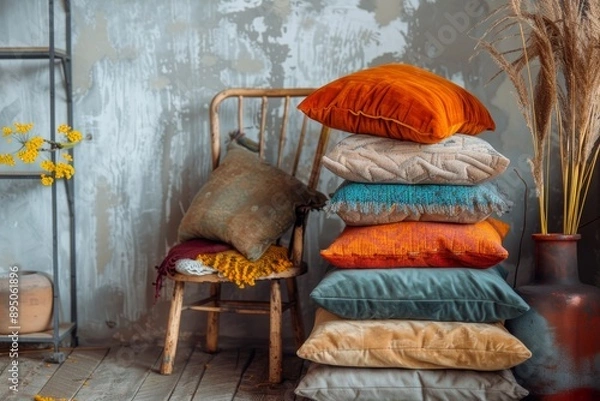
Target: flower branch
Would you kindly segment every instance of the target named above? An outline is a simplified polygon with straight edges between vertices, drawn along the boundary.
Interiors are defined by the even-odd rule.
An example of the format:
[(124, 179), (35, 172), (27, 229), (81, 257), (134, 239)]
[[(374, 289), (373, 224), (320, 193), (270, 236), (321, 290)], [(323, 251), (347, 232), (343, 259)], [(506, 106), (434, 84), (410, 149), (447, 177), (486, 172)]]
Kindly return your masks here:
[[(32, 134), (33, 127), (33, 123), (14, 123), (13, 126), (6, 126), (2, 128), (2, 134), (8, 144), (16, 142), (20, 145), (14, 152), (8, 153), (0, 153), (0, 165), (15, 166), (17, 159), (26, 164), (31, 164), (40, 159), (40, 167), (45, 173), (40, 174), (41, 183), (47, 186), (52, 185), (57, 179), (71, 179), (76, 171), (72, 165), (73, 157), (68, 151), (80, 143), (83, 138), (82, 134), (64, 123), (57, 128), (57, 132), (64, 137), (65, 141), (57, 141), (48, 139)], [(40, 157), (45, 152), (61, 152), (61, 161), (56, 161)]]

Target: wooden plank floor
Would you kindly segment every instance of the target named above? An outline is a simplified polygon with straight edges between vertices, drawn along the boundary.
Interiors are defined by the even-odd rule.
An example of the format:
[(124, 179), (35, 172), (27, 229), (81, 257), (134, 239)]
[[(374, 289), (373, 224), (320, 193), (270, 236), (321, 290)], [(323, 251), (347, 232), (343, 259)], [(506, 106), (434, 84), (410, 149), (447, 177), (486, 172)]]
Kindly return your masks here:
[[(122, 346), (111, 347), (62, 349), (67, 359), (61, 364), (47, 363), (44, 359), (52, 350), (24, 350), (19, 352), (18, 358), (11, 358), (7, 352), (0, 353), (0, 400), (17, 401), (33, 400), (37, 394), (54, 400), (99, 401), (103, 400), (138, 401), (309, 401), (294, 394), (294, 390), (308, 363), (292, 354), (284, 354), (283, 383), (276, 385), (268, 385), (267, 348), (237, 348), (226, 349), (214, 354), (207, 354), (199, 348), (181, 344), (177, 353), (173, 374), (168, 376), (160, 375), (159, 371), (162, 353), (161, 347), (152, 345)], [(14, 360), (18, 361), (18, 393), (11, 386), (11, 378), (15, 377), (13, 366)]]

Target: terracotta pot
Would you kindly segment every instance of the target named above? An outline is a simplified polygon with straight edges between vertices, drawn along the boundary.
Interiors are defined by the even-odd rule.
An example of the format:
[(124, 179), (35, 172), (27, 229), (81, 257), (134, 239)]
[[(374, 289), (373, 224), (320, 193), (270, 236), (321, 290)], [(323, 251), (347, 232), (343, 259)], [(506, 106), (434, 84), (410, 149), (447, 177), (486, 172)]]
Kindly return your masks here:
[(543, 234), (534, 234), (535, 258), (534, 279), (531, 284), (517, 288), (517, 291), (530, 306), (531, 310), (518, 318), (506, 322), (507, 329), (522, 341), (532, 352), (532, 358), (514, 368), (515, 375), (520, 384), (530, 391), (530, 396), (526, 399), (550, 401), (600, 401), (600, 289), (594, 286), (584, 284), (579, 281), (577, 258), (577, 245), (580, 235)]
[(48, 330), (51, 325), (53, 298), (53, 284), (49, 277), (43, 273), (32, 271), (19, 271), (12, 273), (7, 273), (0, 276), (0, 334), (10, 334), (16, 330), (20, 335)]

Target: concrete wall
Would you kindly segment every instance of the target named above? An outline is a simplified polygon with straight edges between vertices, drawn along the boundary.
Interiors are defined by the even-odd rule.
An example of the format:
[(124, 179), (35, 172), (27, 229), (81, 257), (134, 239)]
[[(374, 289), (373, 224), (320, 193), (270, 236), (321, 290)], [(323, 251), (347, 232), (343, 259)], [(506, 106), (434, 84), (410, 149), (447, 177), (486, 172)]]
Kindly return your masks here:
[[(473, 58), (475, 39), (482, 31), (475, 25), (501, 1), (459, 0), (270, 0), (144, 0), (73, 0), (73, 30), (75, 127), (94, 138), (76, 149), (77, 294), (81, 339), (83, 343), (148, 340), (163, 337), (169, 294), (165, 291), (156, 305), (153, 299), (155, 268), (175, 241), (178, 222), (194, 194), (206, 178), (208, 167), (208, 105), (213, 94), (227, 87), (319, 86), (343, 75), (370, 66), (393, 61), (413, 63), (440, 74), (469, 89), (488, 106), (497, 123), (497, 131), (481, 135), (511, 160), (511, 166), (499, 183), (516, 205), (503, 219), (512, 225), (505, 243), (511, 257), (502, 264), (513, 274), (520, 259), (519, 284), (529, 280), (532, 261), (530, 234), (537, 231), (537, 211), (533, 193), (527, 197), (515, 169), (533, 186), (526, 160), (531, 152), (530, 138), (511, 93), (512, 87), (503, 77), (487, 83), (497, 69), (487, 56)], [(50, 271), (52, 256), (48, 188), (42, 188), (35, 182), (4, 180), (0, 182), (0, 268), (17, 262), (24, 269)], [(48, 80), (45, 63), (10, 61), (0, 63), (0, 125), (16, 121), (33, 121), (42, 133), (49, 123), (47, 102)], [(47, 6), (43, 0), (0, 1), (0, 46), (43, 45), (47, 37)], [(312, 309), (307, 296), (327, 268), (317, 254), (342, 229), (338, 221), (314, 216), (308, 244), (311, 272), (299, 281), (305, 301), (305, 318), (310, 324)], [(582, 276), (591, 283), (597, 274), (599, 233), (597, 222), (582, 229), (586, 258)], [(265, 336), (264, 325), (237, 316), (223, 318), (223, 332), (238, 339)], [(59, 242), (62, 262), (68, 262), (68, 240), (65, 208), (61, 206)], [(187, 319), (185, 330), (190, 335), (204, 324)], [(66, 270), (59, 279), (65, 286), (68, 278)], [(597, 199), (595, 192), (589, 202), (595, 207)], [(249, 291), (266, 292), (264, 286)], [(518, 256), (522, 236), (523, 253)]]

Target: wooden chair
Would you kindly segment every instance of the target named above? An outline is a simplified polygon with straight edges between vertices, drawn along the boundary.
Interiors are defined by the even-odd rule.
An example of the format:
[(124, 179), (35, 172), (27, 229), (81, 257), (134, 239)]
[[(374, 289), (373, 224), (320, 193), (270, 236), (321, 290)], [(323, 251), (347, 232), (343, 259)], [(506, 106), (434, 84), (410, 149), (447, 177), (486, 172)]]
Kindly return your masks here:
[[(284, 89), (242, 89), (226, 89), (214, 97), (210, 106), (210, 129), (212, 145), (212, 169), (218, 166), (222, 147), (232, 130), (224, 127), (228, 122), (238, 120), (234, 128), (242, 132), (255, 131), (260, 157), (267, 161), (267, 153), (277, 161), (268, 161), (295, 176), (313, 189), (317, 187), (322, 157), (326, 149), (329, 138), (329, 130), (310, 120), (294, 107), (302, 99), (314, 90), (306, 88)], [(270, 282), (270, 298), (269, 302), (250, 300), (234, 301), (221, 298), (221, 285), (229, 282), (216, 274), (200, 276), (178, 274), (168, 275), (169, 279), (175, 281), (167, 328), (161, 370), (161, 374), (171, 374), (178, 342), (181, 314), (183, 310), (207, 311), (206, 352), (216, 352), (218, 347), (219, 315), (224, 312), (247, 314), (268, 314), (270, 319), (269, 342), (269, 383), (279, 383), (282, 379), (282, 312), (289, 310), (294, 334), (296, 348), (300, 347), (305, 339), (297, 287), (296, 277), (304, 274), (308, 268), (303, 260), (305, 227), (308, 212), (297, 211), (296, 221), (289, 237), (289, 255), (294, 267), (280, 273), (259, 278)], [(205, 284), (210, 287), (208, 297), (190, 305), (183, 305), (185, 284)], [(282, 280), (287, 288), (287, 301), (282, 300), (281, 287)], [(302, 167), (307, 167), (307, 180), (299, 176)], [(292, 131), (291, 126), (297, 126), (298, 130)], [(305, 152), (311, 154), (307, 160)], [(224, 108), (225, 102), (230, 108)]]

